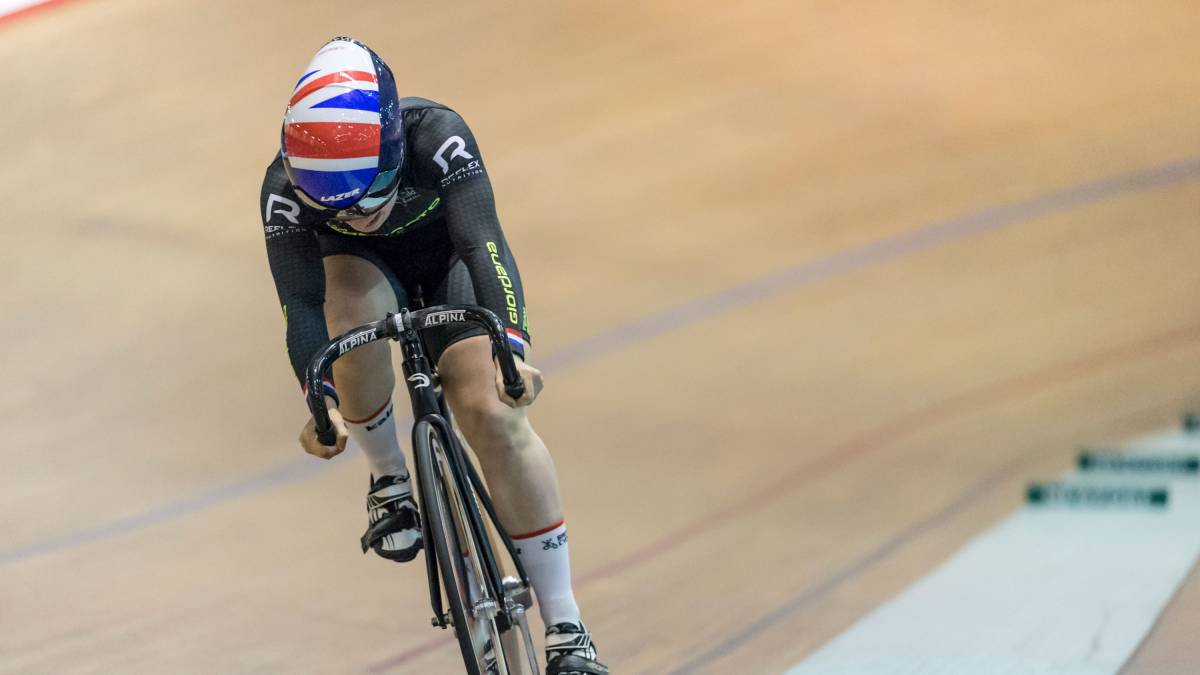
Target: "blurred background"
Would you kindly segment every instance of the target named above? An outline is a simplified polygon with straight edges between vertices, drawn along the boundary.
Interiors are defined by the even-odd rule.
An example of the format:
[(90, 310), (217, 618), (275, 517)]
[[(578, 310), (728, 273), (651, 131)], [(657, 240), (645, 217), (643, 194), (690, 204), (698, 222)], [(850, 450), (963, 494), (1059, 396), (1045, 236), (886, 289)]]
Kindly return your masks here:
[[(560, 469), (580, 604), (614, 673), (778, 673), (797, 663), (1018, 507), (1025, 482), (1064, 471), (1081, 443), (1104, 443), (1163, 428), (1200, 401), (1200, 268), (1194, 261), (1200, 242), (1200, 12), (1194, 2), (798, 3), (794, 2), (486, 3), (71, 0), (0, 20), (0, 128), (6, 130), (0, 172), (0, 301), (6, 385), (0, 389), (0, 673), (455, 673), (457, 653), (447, 634), (430, 629), (423, 565), (396, 566), (358, 552), (366, 468), (358, 455), (326, 463), (303, 454), (294, 438), (307, 417), (285, 354), (283, 324), (265, 256), (257, 198), (291, 88), (316, 48), (336, 34), (360, 38), (392, 65), (401, 93), (435, 99), (461, 112), (478, 136), (525, 284), (534, 344), (548, 387), (531, 414)], [(1200, 587), (1190, 578), (1126, 672), (1182, 672), (1197, 659)]]

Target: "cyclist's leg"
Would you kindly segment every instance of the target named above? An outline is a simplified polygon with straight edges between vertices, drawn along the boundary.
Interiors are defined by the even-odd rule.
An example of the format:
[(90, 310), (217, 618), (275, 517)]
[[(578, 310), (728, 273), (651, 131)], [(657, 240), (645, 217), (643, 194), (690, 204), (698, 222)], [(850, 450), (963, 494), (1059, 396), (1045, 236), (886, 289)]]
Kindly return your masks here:
[[(531, 427), (523, 408), (511, 409), (497, 398), (494, 384), (495, 368), (491, 354), (491, 344), (483, 330), (473, 326), (456, 326), (427, 330), (424, 337), (432, 359), (437, 363), (445, 394), (459, 427), (478, 457), (505, 528), (513, 535), (536, 531), (562, 520), (556, 473), (546, 446)], [(428, 299), (431, 304), (476, 304), (473, 287), (465, 264), (456, 257), (451, 257), (445, 276), (438, 281)]]
[[(333, 374), (351, 441), (364, 452), (370, 467), (371, 478), (367, 501), (369, 524), (361, 542), (364, 552), (370, 547), (383, 557), (399, 561), (411, 560), (420, 548), (421, 542), (405, 459), (399, 443), (391, 395), (395, 384), (388, 341), (383, 341), (356, 349), (334, 363)], [(352, 243), (325, 244), (326, 301), (325, 313), (331, 337), (395, 311), (403, 292), (383, 261), (369, 251), (355, 250)]]
[[(325, 315), (331, 338), (362, 324), (380, 319), (389, 312), (397, 311), (397, 297), (391, 283), (376, 263), (361, 255), (335, 254), (324, 257), (326, 284)], [(382, 341), (355, 349), (334, 363), (333, 373), (340, 401), (339, 407), (346, 419), (364, 419), (374, 416), (390, 398), (395, 385), (388, 342)]]
[(453, 343), (446, 348), (439, 361), (439, 371), (448, 402), (465, 437), (478, 456), (505, 527), (515, 535), (540, 530), (562, 519), (556, 472), (548, 450), (529, 422), (524, 408), (513, 409), (501, 402), (496, 394), (490, 340), (485, 336), (470, 336)]
[[(502, 523), (516, 541), (538, 600), (539, 608), (548, 626), (566, 621), (579, 622), (579, 611), (572, 590), (566, 536), (555, 468), (545, 444), (531, 426), (524, 408), (512, 409), (500, 401), (495, 392), (490, 340), (477, 328), (457, 328), (428, 332), (426, 342), (437, 361), (445, 395), (461, 431), (478, 457)], [(475, 300), (466, 265), (453, 259), (448, 273), (431, 298), (433, 302), (474, 304)]]
[(511, 409), (500, 401), (495, 391), (490, 340), (485, 336), (469, 336), (447, 346), (438, 362), (444, 391), (464, 436), (477, 455), (501, 520), (511, 534), (530, 581), (546, 631), (547, 674), (568, 673), (603, 675), (609, 671), (597, 661), (596, 649), (581, 616), (572, 587), (566, 525), (563, 519), (555, 468), (546, 446), (531, 426), (523, 408)]

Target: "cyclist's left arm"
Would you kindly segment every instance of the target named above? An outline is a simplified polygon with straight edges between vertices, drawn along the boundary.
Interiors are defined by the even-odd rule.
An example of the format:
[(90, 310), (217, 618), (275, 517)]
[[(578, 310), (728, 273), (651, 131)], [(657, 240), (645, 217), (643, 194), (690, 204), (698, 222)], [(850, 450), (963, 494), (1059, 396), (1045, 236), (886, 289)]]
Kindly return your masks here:
[(435, 181), (441, 194), (444, 216), (454, 248), (468, 268), (478, 304), (496, 313), (504, 325), (514, 352), (523, 358), (529, 345), (528, 321), (519, 271), (498, 219), (493, 191), (475, 139), (461, 116), (451, 110), (431, 110), (422, 121), (414, 153), (429, 181)]
[(531, 404), (542, 388), (542, 374), (527, 363), (529, 344), (528, 321), (519, 271), (500, 225), (492, 189), (476, 140), (463, 119), (452, 110), (429, 110), (422, 121), (413, 152), (419, 163), (418, 173), (424, 174), (427, 181), (436, 184), (442, 199), (445, 219), (455, 250), (467, 266), (477, 303), (493, 312), (500, 318), (513, 351), (518, 357), (518, 367), (526, 385), (526, 395), (515, 401), (505, 393), (499, 372), (495, 381), (499, 398), (512, 407)]

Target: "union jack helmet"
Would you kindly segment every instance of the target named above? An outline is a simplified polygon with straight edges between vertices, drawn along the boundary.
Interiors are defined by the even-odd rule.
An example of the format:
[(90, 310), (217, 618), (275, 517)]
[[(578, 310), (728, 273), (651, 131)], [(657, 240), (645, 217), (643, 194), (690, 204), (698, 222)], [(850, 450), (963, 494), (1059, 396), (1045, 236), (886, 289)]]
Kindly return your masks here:
[(348, 37), (334, 37), (315, 54), (294, 88), (285, 113), (281, 135), (281, 153), (285, 170), (299, 197), (315, 209), (339, 211), (334, 217), (360, 217), (378, 211), (394, 193), (399, 183), (404, 150), (404, 136), (393, 74), (383, 60), (363, 43)]

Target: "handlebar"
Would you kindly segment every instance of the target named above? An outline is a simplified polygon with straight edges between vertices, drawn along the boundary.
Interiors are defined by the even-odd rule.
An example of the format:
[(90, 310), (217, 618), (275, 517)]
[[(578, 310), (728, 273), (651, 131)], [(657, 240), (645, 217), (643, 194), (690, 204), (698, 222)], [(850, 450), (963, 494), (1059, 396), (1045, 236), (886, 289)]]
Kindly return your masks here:
[(502, 324), (494, 313), (484, 308), (468, 305), (442, 305), (414, 311), (403, 309), (397, 314), (389, 314), (383, 319), (359, 326), (344, 333), (331, 341), (315, 355), (306, 370), (306, 402), (314, 418), (317, 438), (323, 445), (332, 446), (337, 438), (330, 420), (324, 394), (323, 378), (337, 359), (354, 349), (381, 339), (400, 339), (409, 333), (417, 333), (428, 328), (453, 324), (470, 323), (485, 329), (492, 344), (492, 352), (499, 365), (506, 393), (515, 400), (524, 396), (525, 387), (518, 370)]

